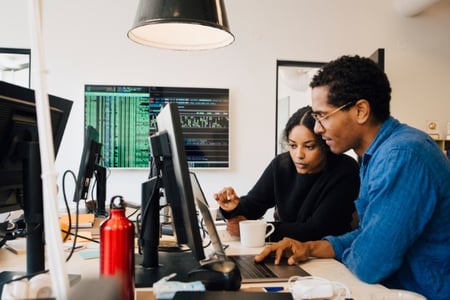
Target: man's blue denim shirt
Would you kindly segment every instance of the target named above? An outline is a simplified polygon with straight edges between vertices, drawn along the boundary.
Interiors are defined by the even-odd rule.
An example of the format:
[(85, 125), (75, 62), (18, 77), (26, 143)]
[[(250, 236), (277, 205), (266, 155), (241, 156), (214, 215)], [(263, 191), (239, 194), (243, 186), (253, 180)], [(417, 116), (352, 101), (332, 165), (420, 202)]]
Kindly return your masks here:
[(341, 261), (360, 279), (369, 283), (381, 283), (388, 287), (416, 291), (431, 300), (438, 299), (450, 299), (450, 163), (436, 143), (425, 133), (406, 125), (391, 117), (384, 122), (376, 137), (362, 158), (360, 173), (361, 179), (361, 187), (359, 197), (355, 203), (360, 219), (360, 227), (354, 231), (338, 237), (329, 236), (324, 238), (330, 241), (336, 254), (336, 258)]

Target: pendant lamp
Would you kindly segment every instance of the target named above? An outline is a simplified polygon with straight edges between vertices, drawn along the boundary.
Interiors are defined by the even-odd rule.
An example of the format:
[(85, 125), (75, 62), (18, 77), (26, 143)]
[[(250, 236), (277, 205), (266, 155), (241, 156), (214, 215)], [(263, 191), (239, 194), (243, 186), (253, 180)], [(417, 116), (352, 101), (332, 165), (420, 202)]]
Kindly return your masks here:
[(234, 35), (230, 32), (224, 4), (222, 0), (140, 0), (133, 26), (128, 32), (128, 36), (131, 40), (143, 45), (160, 48), (179, 50), (190, 50), (211, 49), (223, 47), (231, 44), (234, 40)]

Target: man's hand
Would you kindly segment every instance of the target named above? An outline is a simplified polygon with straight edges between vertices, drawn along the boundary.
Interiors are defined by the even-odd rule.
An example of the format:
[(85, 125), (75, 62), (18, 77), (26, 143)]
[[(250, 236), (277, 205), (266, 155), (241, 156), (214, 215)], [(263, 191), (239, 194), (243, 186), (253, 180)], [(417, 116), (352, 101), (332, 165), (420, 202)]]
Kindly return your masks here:
[(283, 238), (282, 240), (276, 243), (266, 247), (259, 255), (255, 256), (255, 261), (260, 262), (262, 261), (273, 252), (275, 253), (275, 264), (279, 264), (282, 257), (288, 257), (288, 264), (292, 265), (300, 261), (306, 261), (309, 257), (309, 251), (305, 244), (293, 239), (289, 238)]
[(276, 243), (266, 247), (261, 253), (255, 256), (255, 261), (260, 262), (262, 261), (273, 252), (275, 253), (275, 259), (274, 263), (279, 264), (282, 257), (287, 257), (288, 259), (287, 263), (290, 265), (296, 264), (298, 262), (306, 261), (311, 257), (334, 258), (335, 254), (333, 249), (330, 243), (325, 240), (305, 242), (300, 242), (296, 240), (289, 238), (285, 237), (280, 241)]

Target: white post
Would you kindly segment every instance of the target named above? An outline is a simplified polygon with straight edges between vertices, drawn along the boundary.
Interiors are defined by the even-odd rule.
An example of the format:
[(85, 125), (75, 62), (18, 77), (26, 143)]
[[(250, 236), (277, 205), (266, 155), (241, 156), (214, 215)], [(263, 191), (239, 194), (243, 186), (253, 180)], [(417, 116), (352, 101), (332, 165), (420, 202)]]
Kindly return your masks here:
[(32, 68), (34, 72), (33, 83), (35, 91), (37, 120), (38, 128), (41, 163), (42, 173), (42, 185), (43, 195), (45, 239), (46, 242), (47, 254), (53, 291), (53, 296), (60, 300), (68, 298), (68, 288), (69, 286), (59, 222), (58, 220), (57, 189), (57, 173), (55, 169), (55, 156), (48, 97), (46, 85), (46, 73), (44, 61), (42, 37), (42, 0), (29, 0), (30, 31), (32, 42)]

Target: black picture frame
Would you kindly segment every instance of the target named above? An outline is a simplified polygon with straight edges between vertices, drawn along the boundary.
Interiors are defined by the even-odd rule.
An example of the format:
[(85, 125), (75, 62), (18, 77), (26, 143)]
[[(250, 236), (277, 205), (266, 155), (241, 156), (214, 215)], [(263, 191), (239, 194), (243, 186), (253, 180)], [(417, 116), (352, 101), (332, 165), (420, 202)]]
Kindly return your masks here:
[(28, 88), (31, 88), (31, 49), (21, 48), (0, 48), (0, 80)]

